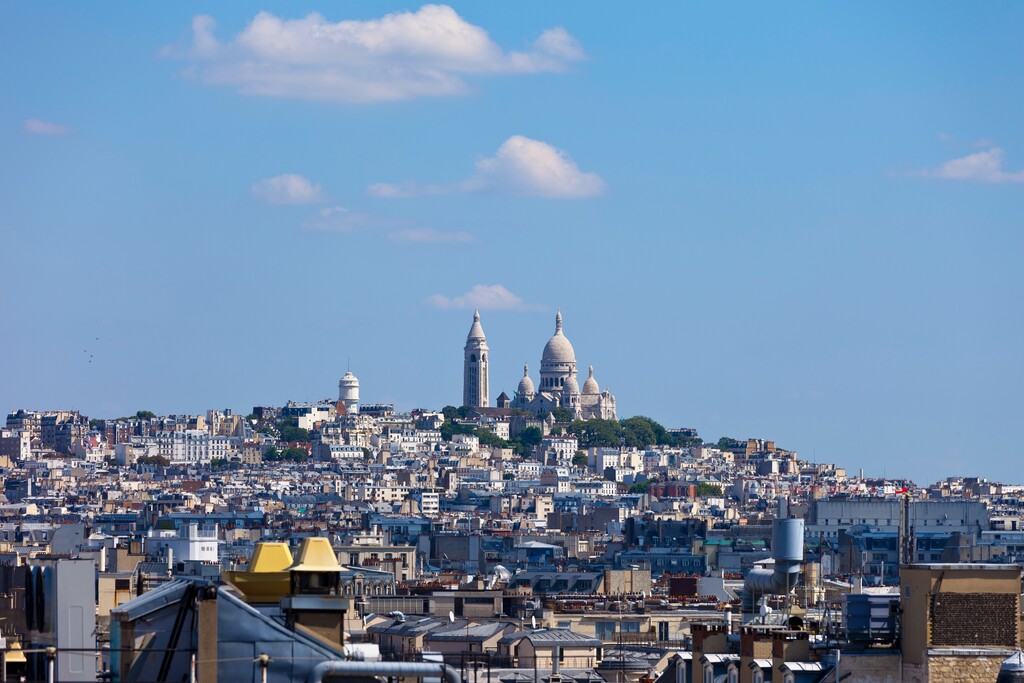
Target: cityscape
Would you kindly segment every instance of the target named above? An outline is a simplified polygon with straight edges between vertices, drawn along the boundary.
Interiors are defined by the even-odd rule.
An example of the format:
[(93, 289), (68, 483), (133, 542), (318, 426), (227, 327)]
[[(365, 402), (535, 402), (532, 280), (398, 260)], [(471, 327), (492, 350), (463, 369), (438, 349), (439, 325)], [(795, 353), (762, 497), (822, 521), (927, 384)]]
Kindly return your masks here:
[(1024, 4), (907, 3), (895, 6), (493, 3), (403, 5), (390, 1), (299, 8), (286, 3), (9, 3), (0, 10), (0, 92), (0, 353), (0, 681), (151, 683), (831, 683), (1024, 683), (1024, 470), (1013, 446), (1024, 408), (1023, 166)]
[(448, 406), (397, 413), (392, 404), (363, 402), (361, 381), (351, 369), (340, 376), (337, 399), (253, 407), (248, 416), (211, 408), (203, 414), (159, 416), (148, 410), (117, 418), (94, 418), (68, 410), (18, 410), (9, 414), (0, 441), (4, 478), (3, 625), (8, 675), (44, 679), (51, 657), (57, 680), (250, 680), (309, 680), (331, 674), (452, 677), (476, 681), (595, 681), (833, 680), (844, 669), (857, 680), (964, 680), (957, 671), (994, 678), (1019, 642), (1021, 566), (1024, 556), (1024, 485), (963, 476), (924, 484), (807, 460), (766, 436), (705, 440), (696, 430), (637, 416), (619, 419), (613, 394), (600, 389), (592, 366), (583, 385), (561, 312), (541, 353), (538, 382), (525, 370), (515, 393), (490, 398), (489, 348), (481, 314), (474, 311), (463, 351), (463, 396)]

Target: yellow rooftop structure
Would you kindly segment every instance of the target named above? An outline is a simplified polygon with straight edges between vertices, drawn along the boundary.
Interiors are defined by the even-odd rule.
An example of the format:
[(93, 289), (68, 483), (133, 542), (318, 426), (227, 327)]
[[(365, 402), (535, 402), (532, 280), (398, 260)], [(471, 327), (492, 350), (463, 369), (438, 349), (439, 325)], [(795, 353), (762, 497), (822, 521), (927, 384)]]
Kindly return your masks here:
[(248, 566), (248, 573), (259, 573), (287, 571), (293, 563), (293, 558), (287, 543), (281, 542), (263, 542), (258, 544)]
[(23, 664), (28, 662), (19, 642), (15, 641), (11, 644), (6, 656), (6, 663), (18, 663)]
[(342, 568), (328, 539), (323, 537), (311, 537), (304, 539), (299, 551), (299, 557), (295, 564), (288, 568), (290, 572), (341, 572)]
[(293, 557), (286, 542), (262, 542), (257, 544), (246, 571), (224, 571), (221, 577), (240, 591), (248, 603), (275, 603), (290, 592), (290, 574), (288, 570), (293, 563)]

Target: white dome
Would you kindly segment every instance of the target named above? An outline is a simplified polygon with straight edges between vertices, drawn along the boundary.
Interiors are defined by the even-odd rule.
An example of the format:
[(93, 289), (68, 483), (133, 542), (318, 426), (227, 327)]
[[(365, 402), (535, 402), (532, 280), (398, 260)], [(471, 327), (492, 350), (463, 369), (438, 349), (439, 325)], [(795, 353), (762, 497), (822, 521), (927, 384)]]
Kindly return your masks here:
[(586, 395), (600, 395), (600, 390), (598, 384), (595, 379), (593, 373), (593, 367), (589, 366), (589, 376), (584, 384), (582, 393)]
[(553, 364), (575, 364), (575, 353), (573, 347), (562, 331), (562, 318), (560, 312), (556, 316), (556, 328), (555, 333), (549, 340), (545, 346), (542, 355), (542, 365)]
[(562, 391), (563, 395), (578, 395), (580, 392), (579, 386), (575, 376), (571, 375), (564, 380)]
[(524, 365), (524, 375), (518, 386), (517, 393), (520, 396), (531, 396), (535, 394), (535, 387), (528, 373), (528, 365)]

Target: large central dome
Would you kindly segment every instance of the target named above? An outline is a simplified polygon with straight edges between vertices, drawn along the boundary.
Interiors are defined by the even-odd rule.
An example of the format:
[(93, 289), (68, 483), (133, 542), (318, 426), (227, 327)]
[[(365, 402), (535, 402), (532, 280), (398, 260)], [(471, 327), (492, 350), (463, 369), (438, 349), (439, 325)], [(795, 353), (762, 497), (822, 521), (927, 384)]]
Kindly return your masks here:
[(542, 355), (542, 365), (551, 364), (575, 364), (575, 353), (572, 345), (562, 331), (562, 318), (559, 311), (556, 316), (556, 326), (555, 333), (545, 345)]

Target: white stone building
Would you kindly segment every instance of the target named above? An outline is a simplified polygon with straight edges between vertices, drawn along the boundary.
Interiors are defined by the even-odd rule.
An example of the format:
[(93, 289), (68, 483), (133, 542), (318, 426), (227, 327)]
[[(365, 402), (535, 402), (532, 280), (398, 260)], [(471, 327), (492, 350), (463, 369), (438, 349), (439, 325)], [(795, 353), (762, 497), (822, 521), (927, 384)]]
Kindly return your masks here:
[(616, 419), (615, 397), (608, 391), (601, 391), (593, 373), (593, 367), (589, 367), (589, 375), (581, 390), (577, 380), (577, 364), (574, 348), (563, 332), (561, 312), (556, 313), (555, 333), (547, 342), (542, 352), (539, 389), (529, 376), (528, 366), (524, 365), (524, 375), (520, 382), (512, 402), (512, 407), (535, 413), (547, 413), (559, 407), (567, 409), (575, 419)]

